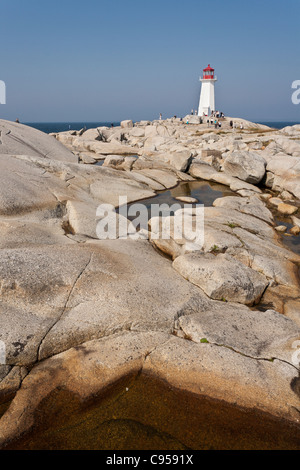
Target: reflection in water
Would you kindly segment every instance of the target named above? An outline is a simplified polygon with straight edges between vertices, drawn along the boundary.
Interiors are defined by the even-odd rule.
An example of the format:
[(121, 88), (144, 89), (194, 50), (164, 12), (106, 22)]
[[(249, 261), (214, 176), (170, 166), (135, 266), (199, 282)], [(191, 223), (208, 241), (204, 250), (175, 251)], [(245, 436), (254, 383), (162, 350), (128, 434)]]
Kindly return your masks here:
[[(286, 233), (282, 233), (281, 236), (282, 241), (286, 248), (287, 248), (296, 253), (300, 255), (300, 235), (294, 235)], [(294, 225), (290, 219), (282, 216), (281, 217), (277, 215), (275, 218), (275, 225), (283, 225), (287, 227), (287, 233)]]
[(199, 203), (207, 206), (211, 206), (214, 200), (220, 197), (231, 195), (237, 195), (225, 186), (215, 183), (209, 183), (205, 181), (197, 180), (199, 181), (185, 182), (181, 182), (178, 186), (174, 188), (169, 190), (170, 196), (172, 198), (181, 197), (179, 196), (192, 197), (198, 199)]
[(225, 186), (218, 184), (210, 183), (200, 180), (189, 182), (183, 182), (174, 188), (164, 191), (160, 192), (157, 196), (148, 200), (143, 200), (142, 202), (147, 205), (153, 204), (159, 204), (164, 203), (171, 204), (178, 203), (182, 206), (187, 203), (176, 200), (176, 197), (184, 196), (185, 197), (192, 197), (198, 200), (198, 204), (203, 204), (206, 206), (211, 206), (215, 199), (222, 197), (231, 195), (233, 196), (237, 196), (235, 192), (234, 194), (230, 189)]
[[(177, 200), (176, 197), (184, 196), (187, 197), (192, 197), (198, 200), (198, 204), (203, 204), (206, 206), (212, 206), (213, 202), (218, 198), (228, 196), (239, 196), (228, 188), (226, 186), (201, 180), (186, 182), (181, 182), (174, 188), (158, 192), (156, 196), (138, 202), (138, 203), (147, 207), (149, 220), (151, 217), (151, 205), (159, 205), (166, 204), (171, 206), (175, 204), (179, 207), (183, 207), (188, 204)], [(169, 209), (162, 213), (162, 216), (166, 216), (170, 215)], [(132, 202), (134, 203), (128, 204), (128, 208), (137, 203), (137, 202)], [(136, 217), (135, 216), (127, 217), (132, 220)], [(195, 206), (195, 204), (189, 204), (189, 206)]]

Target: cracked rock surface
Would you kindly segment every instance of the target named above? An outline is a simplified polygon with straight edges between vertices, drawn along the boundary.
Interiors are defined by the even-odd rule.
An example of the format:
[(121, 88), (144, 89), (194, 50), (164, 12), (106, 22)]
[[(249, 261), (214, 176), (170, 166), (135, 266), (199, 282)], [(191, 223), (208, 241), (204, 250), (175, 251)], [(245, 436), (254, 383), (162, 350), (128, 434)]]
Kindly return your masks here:
[[(76, 397), (75, 413), (101, 393), (112, 389), (125, 377), (151, 376), (172, 389), (221, 402), (250, 412), (257, 410), (291, 425), (299, 431), (300, 409), (299, 364), (295, 361), (296, 345), (300, 340), (299, 264), (300, 256), (284, 246), (275, 228), (274, 211), (262, 189), (253, 184), (263, 178), (281, 191), (276, 196), (284, 203), (283, 190), (297, 209), (298, 188), (290, 185), (297, 177), (299, 129), (270, 132), (258, 126), (255, 135), (250, 123), (239, 139), (230, 129), (223, 134), (211, 133), (197, 125), (190, 127), (176, 120), (161, 122), (143, 122), (115, 129), (101, 128), (80, 133), (73, 132), (50, 136), (22, 125), (1, 120), (0, 173), (0, 338), (6, 349), (6, 363), (0, 366), (0, 447), (5, 448), (41, 426), (51, 426), (51, 403), (59, 403), (59, 396)], [(213, 207), (205, 207), (204, 243), (196, 252), (187, 237), (176, 238), (174, 216), (170, 216), (171, 237), (168, 241), (161, 237), (160, 219), (149, 221), (149, 239), (130, 240), (119, 238), (115, 240), (98, 240), (96, 233), (98, 204), (111, 204), (110, 213), (118, 206), (119, 196), (128, 196), (128, 202), (141, 200), (196, 177), (227, 184), (237, 195), (214, 200)], [(226, 172), (226, 156), (247, 153), (247, 168)], [(193, 206), (183, 210), (194, 228), (200, 215)], [(87, 163), (106, 157), (106, 165), (102, 167)], [(297, 162), (283, 165), (282, 152)], [(243, 166), (243, 158), (237, 158), (239, 165)]]

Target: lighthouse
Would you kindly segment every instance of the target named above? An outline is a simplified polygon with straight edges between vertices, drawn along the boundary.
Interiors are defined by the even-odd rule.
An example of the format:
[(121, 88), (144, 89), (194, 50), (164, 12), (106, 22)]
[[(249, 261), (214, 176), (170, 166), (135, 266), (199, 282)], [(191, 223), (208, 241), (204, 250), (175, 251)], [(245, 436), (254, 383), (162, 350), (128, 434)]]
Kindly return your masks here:
[(214, 86), (217, 79), (215, 76), (215, 71), (209, 64), (208, 67), (203, 70), (203, 77), (199, 77), (202, 84), (201, 89), (200, 99), (198, 112), (198, 116), (202, 117), (204, 115), (210, 116), (211, 112), (216, 110), (215, 105), (215, 99)]

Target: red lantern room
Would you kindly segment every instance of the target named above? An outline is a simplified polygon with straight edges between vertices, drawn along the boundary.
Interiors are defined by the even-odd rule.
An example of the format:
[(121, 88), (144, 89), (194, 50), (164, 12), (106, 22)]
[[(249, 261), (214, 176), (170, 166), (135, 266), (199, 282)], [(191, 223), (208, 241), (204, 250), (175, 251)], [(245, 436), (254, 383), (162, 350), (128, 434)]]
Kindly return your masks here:
[(210, 65), (209, 63), (208, 67), (203, 70), (203, 79), (214, 79), (214, 70)]

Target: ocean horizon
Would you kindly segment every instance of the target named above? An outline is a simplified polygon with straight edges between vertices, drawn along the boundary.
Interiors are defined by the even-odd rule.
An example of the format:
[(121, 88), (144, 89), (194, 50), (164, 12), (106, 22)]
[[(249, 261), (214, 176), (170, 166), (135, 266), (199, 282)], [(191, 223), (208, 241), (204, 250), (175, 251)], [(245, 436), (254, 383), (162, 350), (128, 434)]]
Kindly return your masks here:
[[(95, 122), (85, 122), (24, 122), (23, 124), (37, 129), (48, 134), (51, 133), (63, 132), (71, 130), (80, 130), (85, 127), (88, 129), (99, 127), (111, 127), (112, 123), (115, 127), (120, 126), (120, 121), (112, 122), (101, 122), (103, 121)], [(283, 121), (252, 121), (264, 125), (277, 129), (281, 129), (288, 126), (292, 126), (300, 123), (300, 122), (291, 121), (293, 122)]]

